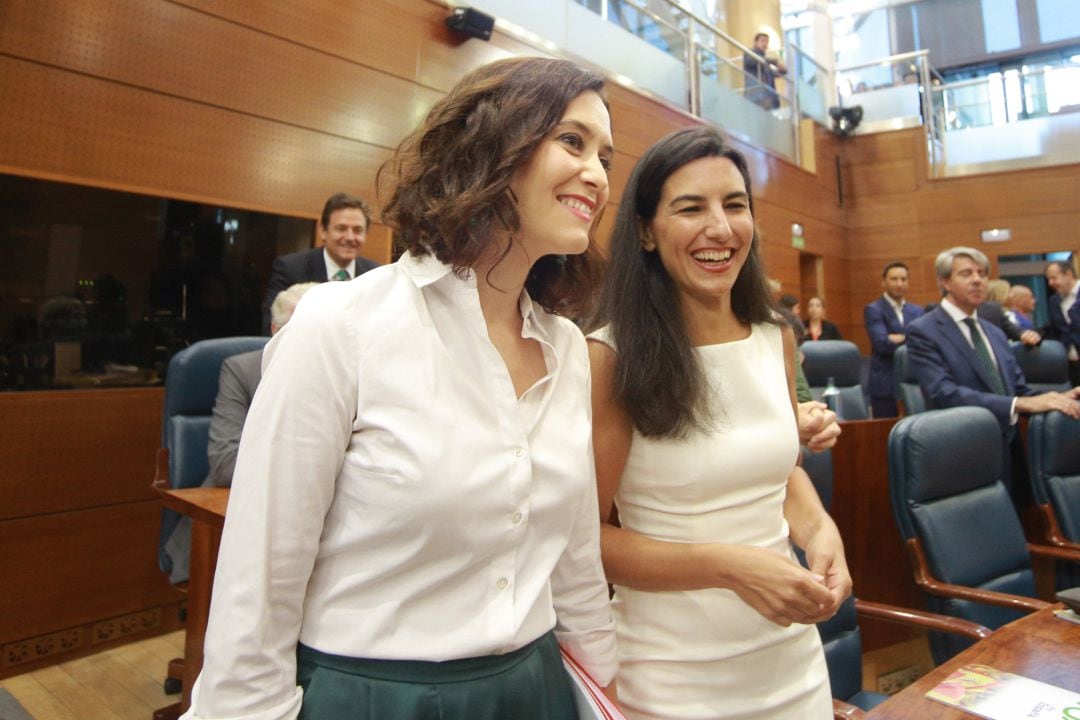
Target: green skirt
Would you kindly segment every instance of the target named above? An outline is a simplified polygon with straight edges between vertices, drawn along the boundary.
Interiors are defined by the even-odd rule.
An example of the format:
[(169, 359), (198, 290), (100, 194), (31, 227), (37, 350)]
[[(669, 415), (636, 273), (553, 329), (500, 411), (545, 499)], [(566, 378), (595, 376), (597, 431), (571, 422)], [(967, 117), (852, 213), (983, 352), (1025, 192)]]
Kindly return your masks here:
[(329, 654), (298, 645), (297, 681), (304, 691), (300, 720), (578, 720), (568, 677), (553, 633), (549, 632), (526, 646), (507, 654), (439, 662), (361, 659)]

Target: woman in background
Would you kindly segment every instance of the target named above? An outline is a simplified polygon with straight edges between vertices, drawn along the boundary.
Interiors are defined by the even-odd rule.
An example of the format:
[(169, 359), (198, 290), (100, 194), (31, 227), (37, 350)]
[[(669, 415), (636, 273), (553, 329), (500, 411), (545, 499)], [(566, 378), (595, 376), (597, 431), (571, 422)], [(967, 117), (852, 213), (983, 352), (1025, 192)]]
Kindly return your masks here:
[(421, 720), (560, 720), (577, 717), (555, 636), (603, 686), (615, 672), (614, 636), (600, 556), (588, 402), (589, 369), (584, 338), (571, 321), (556, 315), (573, 306), (585, 277), (593, 223), (607, 200), (612, 139), (601, 77), (564, 61), (518, 57), (474, 70), (434, 107), (421, 127), (403, 142), (390, 166), (397, 184), (383, 211), (405, 251), (400, 260), (347, 282), (323, 284), (306, 295), (289, 324), (267, 344), (263, 377), (244, 429), (221, 546), (202, 671), (187, 718)]
[[(595, 325), (602, 328), (589, 336), (593, 378), (594, 437), (604, 566), (615, 589), (614, 608), (619, 639), (619, 698), (626, 715), (636, 720), (832, 718), (832, 707), (826, 665), (815, 623), (832, 616), (852, 587), (839, 534), (796, 460), (799, 453), (794, 391), (794, 337), (773, 308), (761, 264), (747, 164), (716, 130), (704, 126), (671, 134), (646, 151), (632, 172), (620, 203)], [(805, 549), (810, 570), (796, 563), (790, 542)]]
[(806, 326), (806, 340), (843, 340), (842, 336), (837, 326), (831, 322), (825, 319), (825, 309), (824, 302), (820, 297), (814, 296), (807, 301), (808, 319)]

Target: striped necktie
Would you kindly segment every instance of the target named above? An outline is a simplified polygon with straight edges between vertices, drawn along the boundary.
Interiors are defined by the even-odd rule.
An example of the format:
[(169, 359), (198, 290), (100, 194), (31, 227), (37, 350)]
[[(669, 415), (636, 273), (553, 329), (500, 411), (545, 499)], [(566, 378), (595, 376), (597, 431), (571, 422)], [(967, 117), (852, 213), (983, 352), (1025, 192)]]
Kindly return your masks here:
[(998, 369), (993, 360), (974, 319), (969, 317), (962, 320), (969, 328), (974, 349), (978, 361), (991, 379), (991, 388), (995, 394), (1006, 395), (1005, 387)]

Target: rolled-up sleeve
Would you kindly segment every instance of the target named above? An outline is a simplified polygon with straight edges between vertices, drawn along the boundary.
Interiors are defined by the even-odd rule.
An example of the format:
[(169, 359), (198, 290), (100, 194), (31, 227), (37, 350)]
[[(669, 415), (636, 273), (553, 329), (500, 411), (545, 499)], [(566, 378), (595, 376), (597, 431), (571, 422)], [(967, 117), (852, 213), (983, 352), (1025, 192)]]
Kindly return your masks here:
[(345, 290), (331, 284), (314, 289), (304, 297), (290, 323), (268, 343), (263, 359), (263, 376), (243, 431), (219, 555), (205, 648), (205, 662), (186, 718), (272, 720), (298, 717), (302, 693), (296, 684), (295, 655), (307, 585), (319, 548), (320, 535), (356, 417), (357, 367), (356, 339)]
[[(590, 440), (588, 456), (588, 482), (578, 505), (568, 545), (555, 567), (551, 580), (554, 606), (557, 620), (555, 631), (558, 640), (601, 686), (607, 686), (614, 679), (617, 669), (615, 625), (611, 614), (607, 583), (601, 561), (599, 515), (592, 444)], [(591, 387), (586, 387), (586, 397), (591, 397)]]

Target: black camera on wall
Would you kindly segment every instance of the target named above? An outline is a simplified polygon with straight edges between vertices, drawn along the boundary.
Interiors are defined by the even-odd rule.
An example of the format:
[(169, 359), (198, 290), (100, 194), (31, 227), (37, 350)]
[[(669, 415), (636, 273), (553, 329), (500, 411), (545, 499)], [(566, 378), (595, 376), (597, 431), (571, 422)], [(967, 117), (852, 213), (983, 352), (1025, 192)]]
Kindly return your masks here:
[(455, 7), (452, 15), (445, 20), (446, 25), (453, 30), (469, 37), (475, 37), (486, 41), (490, 39), (495, 22), (494, 18), (470, 7)]
[(859, 104), (851, 107), (834, 106), (829, 108), (829, 114), (833, 121), (833, 132), (837, 135), (843, 137), (850, 136), (858, 126), (863, 116), (863, 107)]

